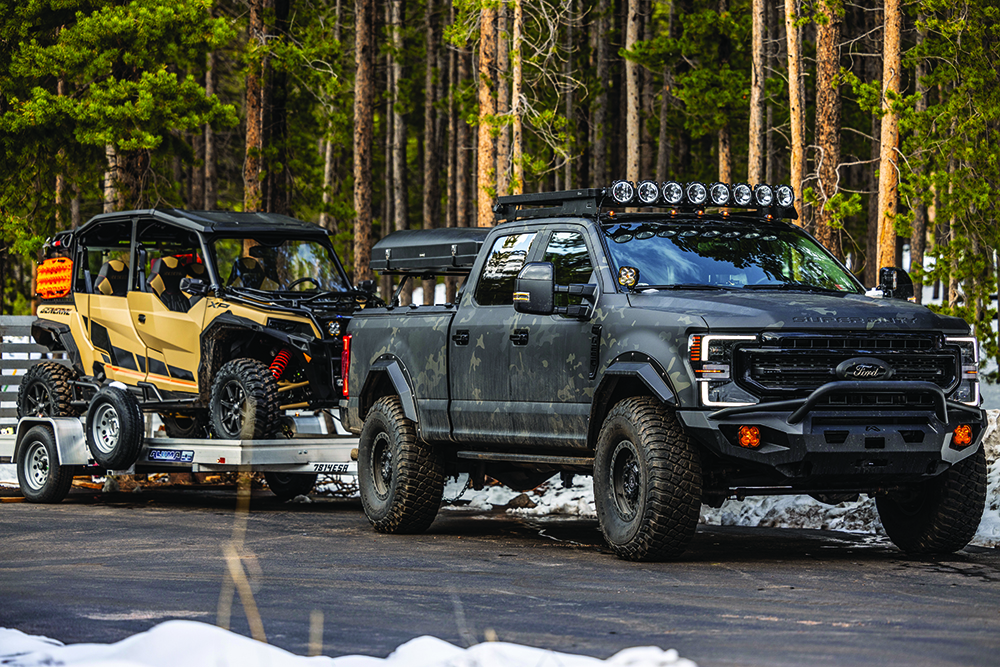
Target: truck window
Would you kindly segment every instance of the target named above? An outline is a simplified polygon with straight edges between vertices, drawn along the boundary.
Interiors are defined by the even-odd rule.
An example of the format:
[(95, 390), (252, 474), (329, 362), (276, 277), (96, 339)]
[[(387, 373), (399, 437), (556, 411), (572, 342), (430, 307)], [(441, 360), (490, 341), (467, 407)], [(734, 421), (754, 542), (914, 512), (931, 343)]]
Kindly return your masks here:
[[(578, 232), (554, 232), (547, 246), (543, 261), (552, 262), (555, 270), (555, 283), (561, 285), (567, 285), (575, 283), (592, 283), (593, 268), (590, 256), (582, 234)], [(555, 306), (564, 307), (568, 305), (579, 305), (582, 301), (582, 297), (578, 296), (571, 297), (564, 293), (556, 293), (555, 298)]]
[(495, 240), (476, 288), (475, 299), (478, 304), (486, 306), (499, 305), (512, 305), (515, 278), (523, 266), (535, 232), (509, 235)]

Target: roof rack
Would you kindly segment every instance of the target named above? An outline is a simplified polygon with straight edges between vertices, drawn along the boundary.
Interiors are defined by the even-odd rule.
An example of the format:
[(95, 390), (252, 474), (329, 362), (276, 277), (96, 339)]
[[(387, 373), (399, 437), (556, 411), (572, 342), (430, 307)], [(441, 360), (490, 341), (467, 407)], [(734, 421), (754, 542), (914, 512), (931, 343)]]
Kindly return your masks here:
[(635, 183), (618, 180), (607, 188), (594, 188), (505, 196), (497, 198), (493, 207), (496, 223), (528, 219), (564, 216), (600, 216), (603, 208), (656, 208), (669, 209), (673, 212), (701, 212), (708, 208), (744, 210), (765, 219), (798, 219), (794, 205), (794, 193), (788, 185), (775, 186), (760, 184), (752, 187), (744, 182), (734, 184), (666, 181), (661, 184), (648, 180)]

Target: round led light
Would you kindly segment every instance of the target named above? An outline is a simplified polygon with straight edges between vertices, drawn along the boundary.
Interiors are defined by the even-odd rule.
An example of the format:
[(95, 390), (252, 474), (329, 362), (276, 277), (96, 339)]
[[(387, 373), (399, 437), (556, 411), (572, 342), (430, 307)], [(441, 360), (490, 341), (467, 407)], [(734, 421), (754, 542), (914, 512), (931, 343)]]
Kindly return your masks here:
[(692, 182), (687, 184), (686, 191), (686, 195), (689, 202), (696, 205), (701, 205), (705, 203), (707, 198), (707, 190), (704, 184), (700, 182)]
[(332, 337), (336, 337), (340, 335), (341, 331), (341, 327), (340, 320), (331, 320), (327, 325), (328, 334)]
[(630, 288), (634, 287), (638, 283), (639, 269), (631, 266), (622, 266), (619, 271), (618, 276), (618, 281), (620, 285)]
[(749, 206), (752, 201), (752, 191), (749, 185), (744, 183), (740, 183), (733, 186), (732, 194), (734, 203), (739, 206)]
[(635, 198), (635, 188), (630, 181), (620, 180), (613, 183), (611, 189), (612, 196), (617, 203), (624, 204), (629, 203)]
[(787, 208), (792, 206), (794, 202), (794, 192), (790, 186), (786, 185), (781, 185), (776, 188), (776, 197), (778, 205), (784, 208)]
[(709, 188), (709, 193), (712, 203), (718, 206), (723, 206), (729, 203), (730, 199), (730, 192), (729, 187), (725, 184), (718, 182), (712, 184)]
[(662, 183), (661, 188), (662, 197), (666, 203), (673, 205), (677, 205), (682, 202), (684, 193), (681, 184), (675, 181), (667, 181)]
[(754, 188), (754, 199), (758, 206), (772, 206), (774, 199), (774, 192), (770, 185), (763, 184), (757, 184)]
[(638, 188), (638, 198), (642, 203), (650, 205), (655, 204), (659, 196), (659, 188), (655, 182), (648, 180), (644, 180), (639, 183)]

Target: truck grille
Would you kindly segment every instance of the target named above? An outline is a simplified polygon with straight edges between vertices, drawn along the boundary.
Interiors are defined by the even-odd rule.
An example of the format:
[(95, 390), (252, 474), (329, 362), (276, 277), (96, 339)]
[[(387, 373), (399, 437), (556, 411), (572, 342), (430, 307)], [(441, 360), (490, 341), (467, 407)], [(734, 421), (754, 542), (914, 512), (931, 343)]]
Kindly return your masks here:
[(737, 382), (744, 389), (765, 400), (769, 399), (803, 397), (826, 383), (848, 378), (838, 377), (837, 370), (839, 365), (851, 359), (859, 358), (882, 361), (891, 371), (891, 375), (878, 379), (894, 381), (921, 381), (935, 384), (947, 393), (958, 385), (960, 372), (959, 351), (943, 347), (943, 338), (933, 334), (850, 336), (812, 336), (803, 334), (775, 336), (737, 349), (734, 360)]

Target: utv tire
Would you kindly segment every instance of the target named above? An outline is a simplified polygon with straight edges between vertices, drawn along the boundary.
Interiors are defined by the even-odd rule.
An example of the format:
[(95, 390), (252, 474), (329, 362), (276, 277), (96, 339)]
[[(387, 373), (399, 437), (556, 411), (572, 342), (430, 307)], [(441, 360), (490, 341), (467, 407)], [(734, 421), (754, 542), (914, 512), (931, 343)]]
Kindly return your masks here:
[(17, 405), (17, 417), (34, 416), (54, 417), (63, 416), (77, 416), (78, 412), (71, 405), (73, 395), (72, 382), (76, 380), (77, 374), (73, 369), (53, 361), (45, 361), (30, 367), (23, 378), (18, 390)]
[(168, 438), (205, 438), (208, 434), (208, 430), (205, 418), (201, 416), (178, 414), (170, 414), (160, 413), (160, 418), (164, 426), (165, 431)]
[(301, 495), (308, 496), (313, 489), (318, 478), (318, 474), (271, 472), (263, 472), (264, 478), (267, 485), (273, 494), (283, 501), (287, 501)]
[(87, 412), (86, 423), (86, 431), (88, 447), (96, 463), (107, 470), (126, 470), (134, 464), (142, 446), (144, 421), (138, 402), (128, 391), (114, 387), (104, 387), (94, 397)]
[(70, 490), (73, 477), (73, 467), (61, 466), (53, 434), (49, 428), (39, 425), (28, 430), (23, 439), (17, 455), (17, 475), (21, 492), (27, 501), (37, 503), (57, 503), (63, 500)]
[(278, 426), (279, 408), (277, 383), (267, 365), (254, 359), (241, 358), (227, 362), (218, 372), (212, 384), (209, 405), (210, 421), (212, 432), (217, 438), (237, 440), (265, 439), (273, 436)]
[(414, 423), (405, 418), (401, 402), (397, 396), (388, 396), (377, 400), (366, 417), (360, 436), (358, 460), (358, 481), (360, 493), (366, 515), (376, 531), (384, 533), (419, 533), (425, 531), (432, 523), (442, 502), (444, 483), (444, 469), (440, 455), (431, 445), (417, 439)]
[(912, 555), (938, 555), (952, 553), (965, 547), (975, 535), (983, 514), (986, 498), (987, 467), (984, 450), (981, 445), (977, 452), (953, 465), (950, 469), (930, 481), (914, 485), (908, 489), (876, 497), (876, 506), (881, 522), (892, 542), (903, 551)]
[(658, 401), (650, 397), (631, 397), (623, 400), (614, 406), (604, 421), (596, 447), (593, 478), (596, 509), (602, 531), (612, 550), (621, 558), (636, 561), (651, 561), (675, 559), (681, 555), (695, 534), (701, 506), (702, 480), (700, 460), (694, 446), (681, 428), (675, 416)]

